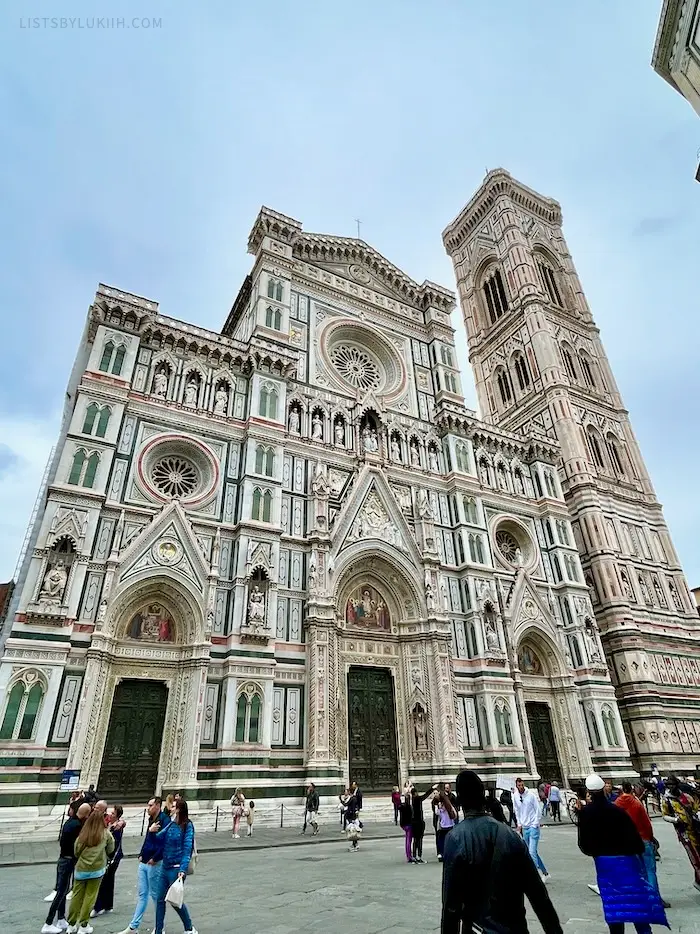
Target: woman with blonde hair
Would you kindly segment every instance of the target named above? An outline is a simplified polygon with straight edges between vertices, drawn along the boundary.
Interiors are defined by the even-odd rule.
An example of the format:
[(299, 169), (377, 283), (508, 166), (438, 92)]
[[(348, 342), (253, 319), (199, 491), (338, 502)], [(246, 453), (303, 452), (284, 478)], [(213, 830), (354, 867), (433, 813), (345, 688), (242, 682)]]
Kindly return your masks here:
[(89, 925), (90, 914), (94, 906), (107, 865), (107, 859), (115, 852), (115, 844), (111, 833), (104, 825), (104, 818), (100, 811), (94, 809), (83, 825), (74, 846), (74, 852), (76, 859), (71, 905), (68, 917), (69, 926), (66, 930), (71, 934), (88, 934), (93, 930)]
[(175, 805), (175, 795), (172, 793), (168, 794), (163, 803), (163, 810), (168, 816), (172, 817), (172, 813)]

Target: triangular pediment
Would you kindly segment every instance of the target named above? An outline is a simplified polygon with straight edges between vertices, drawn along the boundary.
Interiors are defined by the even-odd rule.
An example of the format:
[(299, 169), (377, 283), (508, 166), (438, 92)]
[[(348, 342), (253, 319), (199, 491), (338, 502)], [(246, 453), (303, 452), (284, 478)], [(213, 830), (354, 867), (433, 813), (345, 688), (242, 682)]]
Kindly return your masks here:
[(332, 554), (337, 555), (346, 548), (358, 542), (380, 541), (394, 547), (420, 564), (421, 558), (414, 536), (386, 479), (378, 468), (364, 467), (334, 526), (333, 535)]
[(517, 644), (520, 635), (529, 628), (535, 627), (546, 631), (553, 637), (556, 633), (556, 621), (546, 601), (541, 598), (534, 584), (525, 570), (521, 568), (518, 573), (510, 600), (506, 609), (506, 614), (512, 622), (512, 629), (514, 640)]
[(200, 592), (204, 593), (210, 569), (191, 525), (180, 503), (175, 500), (164, 507), (131, 543), (120, 557), (117, 574), (120, 586), (138, 579), (142, 579), (150, 574), (162, 573), (180, 579)]

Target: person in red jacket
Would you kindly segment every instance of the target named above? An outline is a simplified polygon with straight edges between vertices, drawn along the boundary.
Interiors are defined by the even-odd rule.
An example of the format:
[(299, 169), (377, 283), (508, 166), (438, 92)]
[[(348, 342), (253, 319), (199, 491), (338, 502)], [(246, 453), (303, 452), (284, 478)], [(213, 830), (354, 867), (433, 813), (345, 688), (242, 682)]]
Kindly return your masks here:
[[(643, 858), (649, 883), (658, 891), (659, 889), (656, 868), (656, 855), (653, 841), (654, 837), (651, 822), (645, 807), (633, 792), (633, 785), (626, 780), (622, 785), (622, 793), (615, 799), (614, 804), (624, 810), (633, 821), (644, 843), (644, 849)], [(670, 908), (670, 903), (661, 898), (665, 908)]]

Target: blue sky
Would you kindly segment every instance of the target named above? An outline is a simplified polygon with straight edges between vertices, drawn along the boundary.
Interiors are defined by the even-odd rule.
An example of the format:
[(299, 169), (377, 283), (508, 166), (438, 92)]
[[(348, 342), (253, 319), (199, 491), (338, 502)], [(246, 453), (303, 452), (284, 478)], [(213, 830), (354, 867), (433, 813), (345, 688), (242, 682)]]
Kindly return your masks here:
[[(700, 138), (700, 122), (689, 106), (649, 66), (662, 0), (588, 0), (584, 5), (551, 0), (385, 0), (340, 6), (307, 0), (227, 3), (100, 3), (104, 17), (161, 18), (160, 28), (27, 28), (26, 4), (9, 2), (0, 14), (1, 202), (5, 233), (0, 259), (3, 355), (0, 373), (0, 580), (12, 573), (47, 455), (55, 438), (65, 385), (95, 287), (100, 280), (158, 300), (164, 313), (219, 329), (250, 263), (245, 240), (261, 203), (300, 219), (307, 230), (353, 236), (360, 217), (363, 237), (411, 276), (454, 286), (451, 265), (442, 247), (441, 232), (475, 190), (487, 169), (503, 166), (525, 183), (562, 202), (567, 238), (691, 584), (700, 584), (700, 559), (696, 545), (700, 511), (695, 479), (700, 443), (698, 432), (697, 232), (700, 220), (700, 188), (693, 179)], [(90, 4), (32, 4), (32, 16), (94, 17)], [(467, 368), (461, 317), (454, 315), (465, 373)], [(464, 379), (468, 404), (476, 404), (470, 374)]]

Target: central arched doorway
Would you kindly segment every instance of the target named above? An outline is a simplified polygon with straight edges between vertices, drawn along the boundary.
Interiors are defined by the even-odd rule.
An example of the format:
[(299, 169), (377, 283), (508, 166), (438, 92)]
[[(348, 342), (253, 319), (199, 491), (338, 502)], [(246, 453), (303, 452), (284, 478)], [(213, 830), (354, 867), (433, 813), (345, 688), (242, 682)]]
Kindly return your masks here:
[(518, 651), (518, 665), (522, 675), (527, 723), (537, 772), (543, 781), (563, 783), (564, 777), (561, 761), (558, 750), (553, 715), (553, 695), (549, 671), (541, 649), (530, 640), (526, 639), (520, 643)]
[(365, 667), (352, 665), (347, 674), (349, 772), (351, 781), (356, 781), (361, 788), (370, 792), (388, 792), (399, 783), (394, 689), (391, 670), (381, 667)]

